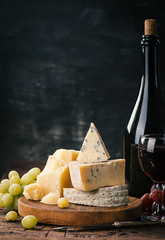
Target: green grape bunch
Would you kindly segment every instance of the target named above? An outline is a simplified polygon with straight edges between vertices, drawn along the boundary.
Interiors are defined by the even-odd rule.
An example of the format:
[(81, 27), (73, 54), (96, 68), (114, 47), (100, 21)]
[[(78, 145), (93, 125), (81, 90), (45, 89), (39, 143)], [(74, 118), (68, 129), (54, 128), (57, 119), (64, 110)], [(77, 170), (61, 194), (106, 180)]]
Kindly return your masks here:
[[(40, 173), (40, 169), (37, 167), (35, 167), (31, 169), (21, 177), (17, 171), (13, 170), (8, 173), (8, 178), (4, 179), (0, 182), (0, 208), (4, 207), (7, 208), (9, 212), (6, 215), (6, 220), (8, 221), (12, 220), (13, 221), (17, 218), (17, 214), (16, 213), (18, 210), (18, 200), (23, 194), (24, 188), (25, 186), (35, 182), (37, 177)], [(35, 225), (36, 220), (35, 220), (32, 218), (32, 221), (35, 222), (31, 225)], [(24, 225), (26, 225), (26, 220), (27, 222), (26, 218), (24, 221), (25, 221)], [(27, 218), (30, 219), (31, 219), (31, 218)]]

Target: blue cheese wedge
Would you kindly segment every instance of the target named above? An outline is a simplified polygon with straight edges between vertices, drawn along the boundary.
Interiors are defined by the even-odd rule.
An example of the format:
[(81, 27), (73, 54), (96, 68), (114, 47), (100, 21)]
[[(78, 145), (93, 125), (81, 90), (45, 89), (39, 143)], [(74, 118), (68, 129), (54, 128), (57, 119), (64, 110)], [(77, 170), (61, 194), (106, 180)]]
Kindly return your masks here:
[(69, 163), (69, 168), (71, 180), (73, 187), (77, 189), (77, 190), (86, 191), (91, 191), (102, 187), (109, 186), (121, 185), (125, 184), (125, 159), (117, 159), (113, 160), (109, 160), (104, 162), (86, 163), (75, 161)]
[(98, 190), (94, 190), (89, 192), (85, 192), (77, 190), (73, 188), (65, 188), (63, 189), (63, 193), (64, 197), (68, 198), (69, 202), (72, 203), (76, 204), (92, 206), (105, 207), (112, 207), (123, 206), (128, 205), (129, 199), (128, 192), (128, 188), (126, 184), (125, 185), (109, 187), (99, 188)]
[(100, 135), (97, 129), (93, 123), (91, 123), (90, 127), (84, 140), (78, 156), (77, 160), (83, 162), (99, 162), (104, 161), (110, 158), (110, 156)]

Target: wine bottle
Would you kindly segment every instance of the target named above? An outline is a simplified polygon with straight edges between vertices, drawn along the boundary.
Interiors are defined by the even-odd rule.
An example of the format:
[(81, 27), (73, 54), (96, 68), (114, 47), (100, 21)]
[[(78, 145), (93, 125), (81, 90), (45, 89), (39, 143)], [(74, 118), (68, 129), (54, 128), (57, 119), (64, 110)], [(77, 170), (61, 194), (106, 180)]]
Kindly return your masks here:
[(149, 192), (152, 185), (150, 178), (146, 176), (144, 172), (141, 170), (138, 158), (138, 144), (140, 136), (146, 134), (158, 134), (165, 133), (165, 104), (162, 95), (159, 82), (158, 63), (158, 53), (159, 37), (156, 32), (157, 32), (157, 23), (155, 19), (146, 19), (144, 26), (145, 30), (141, 40), (143, 61), (143, 75), (141, 81), (140, 90), (133, 110), (124, 134), (123, 145), (123, 155), (126, 160), (126, 179), (128, 183), (129, 187), (129, 192), (131, 196), (141, 197), (144, 193)]

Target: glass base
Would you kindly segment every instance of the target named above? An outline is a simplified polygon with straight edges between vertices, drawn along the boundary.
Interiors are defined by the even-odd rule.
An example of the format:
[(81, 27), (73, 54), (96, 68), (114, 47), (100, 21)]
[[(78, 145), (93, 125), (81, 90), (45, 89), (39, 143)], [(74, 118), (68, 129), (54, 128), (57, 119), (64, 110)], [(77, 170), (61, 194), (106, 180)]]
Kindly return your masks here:
[(151, 219), (149, 220), (154, 221), (165, 222), (165, 216), (152, 216), (151, 214)]
[(165, 215), (160, 216), (158, 215), (152, 215), (154, 214), (148, 215), (147, 213), (143, 213), (141, 217), (141, 221), (145, 221), (143, 222), (148, 221), (153, 221), (154, 223), (154, 221), (158, 222), (162, 222), (165, 223)]

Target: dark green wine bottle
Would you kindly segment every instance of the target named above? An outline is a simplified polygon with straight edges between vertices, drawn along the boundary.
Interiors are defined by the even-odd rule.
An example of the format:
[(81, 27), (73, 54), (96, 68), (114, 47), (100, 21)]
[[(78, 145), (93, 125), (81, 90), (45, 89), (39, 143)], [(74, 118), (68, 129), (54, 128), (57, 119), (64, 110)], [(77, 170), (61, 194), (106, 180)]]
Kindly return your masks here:
[(157, 24), (156, 20), (152, 19), (146, 19), (145, 22), (145, 32), (141, 39), (144, 72), (142, 77), (140, 89), (139, 94), (132, 113), (125, 131), (123, 143), (123, 156), (126, 160), (126, 179), (128, 183), (129, 187), (129, 192), (131, 196), (141, 197), (144, 193), (149, 192), (152, 185), (153, 184), (149, 177), (148, 178), (142, 170), (141, 170), (138, 158), (138, 144), (140, 136), (144, 134), (156, 134), (165, 133), (165, 104), (161, 92), (159, 83), (158, 64), (158, 54), (159, 36), (156, 34)]

